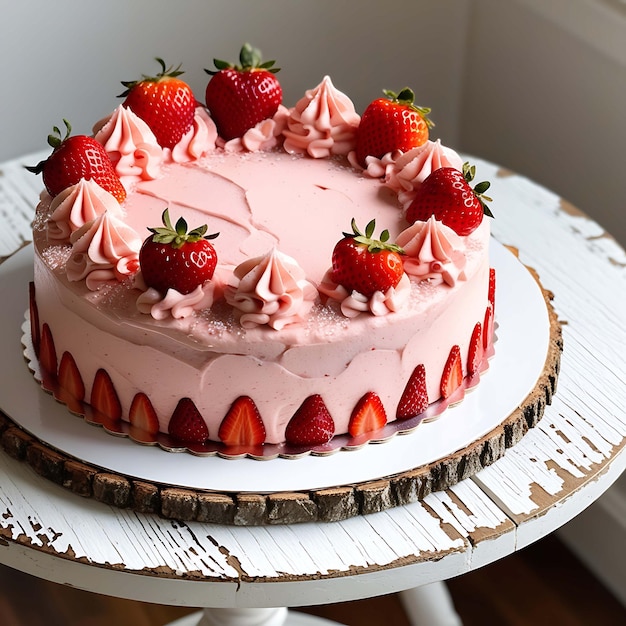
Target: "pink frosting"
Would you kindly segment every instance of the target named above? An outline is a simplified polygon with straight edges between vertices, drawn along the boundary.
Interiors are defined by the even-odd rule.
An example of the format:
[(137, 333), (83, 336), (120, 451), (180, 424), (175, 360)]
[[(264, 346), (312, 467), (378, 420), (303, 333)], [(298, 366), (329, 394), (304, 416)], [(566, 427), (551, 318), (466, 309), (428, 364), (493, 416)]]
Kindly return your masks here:
[(130, 109), (120, 104), (108, 118), (98, 123), (94, 128), (96, 140), (103, 145), (112, 162), (121, 181), (127, 188), (130, 183), (139, 180), (154, 180), (160, 173), (160, 168), (164, 158), (163, 150), (159, 144), (149, 126)]
[(103, 283), (113, 280), (120, 281), (136, 272), (139, 266), (138, 255), (142, 240), (135, 231), (119, 218), (107, 211), (84, 225), (73, 233), (70, 239), (72, 246), (70, 257), (66, 265), (67, 278), (72, 282), (85, 280), (87, 287), (92, 291), (99, 289)]
[(121, 208), (116, 198), (92, 180), (81, 179), (78, 183), (67, 188), (52, 199), (50, 206), (50, 216), (47, 223), (47, 239), (59, 242), (68, 242), (72, 233), (81, 228), (85, 223), (90, 222), (107, 211), (114, 215), (121, 215)]
[(404, 262), (404, 269), (407, 274), (422, 280), (430, 280), (435, 286), (444, 283), (453, 287), (458, 280), (465, 280), (464, 268), (466, 264), (465, 243), (454, 231), (432, 216), (427, 222), (418, 221), (398, 235), (396, 242), (405, 251)]
[(394, 157), (392, 166), (385, 170), (385, 184), (398, 193), (398, 198), (402, 207), (406, 209), (415, 196), (415, 191), (421, 184), (433, 171), (442, 167), (453, 167), (461, 171), (463, 164), (463, 160), (455, 151), (442, 145), (439, 139), (435, 141), (428, 140), (424, 145)]
[(328, 270), (319, 286), (319, 291), (329, 298), (338, 302), (342, 313), (345, 317), (353, 318), (362, 313), (368, 312), (376, 316), (383, 316), (398, 311), (408, 303), (411, 291), (410, 279), (405, 272), (396, 287), (391, 287), (385, 292), (377, 291), (369, 297), (355, 291), (350, 292), (344, 287), (334, 282), (332, 278), (332, 270)]
[(317, 289), (306, 280), (304, 272), (295, 260), (274, 248), (265, 255), (245, 261), (235, 268), (232, 278), (224, 293), (227, 302), (234, 307), (240, 323), (245, 328), (253, 328), (260, 325), (268, 325), (276, 330), (280, 330), (289, 324), (303, 320), (317, 297)]
[(284, 147), (288, 153), (306, 153), (313, 158), (325, 158), (331, 155), (346, 155), (354, 149), (356, 133), (361, 118), (356, 112), (353, 104), (349, 97), (335, 88), (329, 76), (325, 76), (320, 84), (313, 89), (306, 91), (304, 97), (300, 99), (291, 111), (284, 134), (285, 138)]
[(140, 288), (143, 292), (138, 298), (136, 302), (137, 309), (144, 314), (150, 315), (157, 320), (163, 320), (169, 317), (179, 319), (188, 317), (196, 311), (211, 308), (214, 301), (214, 294), (215, 284), (209, 281), (197, 286), (195, 290), (187, 294), (182, 294), (174, 289), (169, 289), (164, 297), (155, 288), (147, 288), (143, 282), (140, 272), (136, 277), (135, 286)]
[(268, 151), (278, 146), (282, 140), (282, 135), (287, 123), (288, 109), (281, 104), (273, 117), (263, 120), (245, 133), (242, 137), (233, 139), (225, 142), (219, 138), (217, 143), (227, 152), (253, 152)]
[(178, 163), (183, 163), (195, 160), (199, 158), (208, 152), (215, 149), (218, 136), (216, 125), (206, 110), (202, 107), (197, 107), (195, 112), (193, 124), (191, 128), (171, 150), (165, 150), (166, 160)]

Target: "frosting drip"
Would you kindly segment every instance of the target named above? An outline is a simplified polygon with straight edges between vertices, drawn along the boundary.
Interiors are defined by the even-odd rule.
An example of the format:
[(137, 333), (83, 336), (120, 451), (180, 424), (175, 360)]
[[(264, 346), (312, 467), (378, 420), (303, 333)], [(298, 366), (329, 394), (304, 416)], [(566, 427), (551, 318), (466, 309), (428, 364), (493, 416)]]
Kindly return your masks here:
[(113, 214), (105, 212), (73, 233), (71, 237), (72, 249), (66, 265), (67, 278), (71, 281), (85, 280), (87, 288), (92, 291), (99, 289), (104, 283), (113, 280), (121, 281), (137, 271), (139, 265), (138, 254), (142, 241), (135, 231)]
[(284, 147), (288, 153), (306, 153), (313, 158), (324, 158), (334, 155), (346, 155), (354, 149), (356, 133), (361, 118), (356, 112), (353, 104), (349, 97), (335, 88), (329, 77), (325, 76), (321, 83), (313, 89), (306, 91), (304, 96), (291, 111), (284, 134), (285, 138)]
[(67, 188), (52, 199), (50, 206), (50, 216), (46, 226), (48, 239), (60, 243), (69, 242), (71, 234), (99, 216), (107, 212), (113, 215), (121, 215), (121, 208), (114, 196), (105, 190), (92, 180), (87, 180), (83, 178), (78, 183)]
[(466, 264), (465, 245), (463, 240), (454, 231), (432, 216), (427, 222), (418, 221), (398, 235), (396, 242), (405, 251), (404, 262), (404, 269), (407, 274), (421, 280), (430, 280), (435, 286), (444, 283), (452, 287), (460, 280), (465, 280), (464, 268)]
[(268, 325), (277, 331), (290, 324), (302, 321), (310, 309), (317, 296), (317, 289), (306, 280), (304, 273), (295, 260), (274, 248), (265, 255), (244, 261), (235, 270), (232, 278), (224, 293), (227, 302), (234, 308), (242, 327), (251, 328), (261, 325)]

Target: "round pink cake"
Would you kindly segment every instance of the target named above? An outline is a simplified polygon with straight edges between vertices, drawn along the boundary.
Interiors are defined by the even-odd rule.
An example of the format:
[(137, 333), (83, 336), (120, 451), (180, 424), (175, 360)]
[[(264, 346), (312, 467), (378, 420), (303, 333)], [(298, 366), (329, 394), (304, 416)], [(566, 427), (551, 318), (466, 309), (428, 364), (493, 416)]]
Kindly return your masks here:
[[(354, 162), (353, 149), (360, 118), (347, 98), (326, 78), (291, 108), (282, 107), (237, 140), (223, 141), (207, 110), (198, 106), (193, 127), (174, 148), (161, 148), (147, 124), (122, 105), (94, 128), (94, 138), (104, 146), (128, 195), (122, 204), (92, 180), (83, 180), (53, 197), (44, 191), (34, 221), (35, 274), (31, 302), (32, 333), (44, 380), (77, 413), (97, 412), (109, 421), (124, 420), (146, 435), (137, 440), (167, 439), (169, 448), (181, 447), (199, 453), (217, 444), (228, 454), (229, 444), (221, 442), (222, 423), (243, 400), (247, 411), (253, 407), (264, 438), (238, 442), (237, 449), (254, 454), (264, 444), (294, 446), (286, 432), (290, 423), (312, 397), (321, 402), (334, 427), (329, 437), (371, 437), (353, 425), (356, 413), (370, 402), (386, 423), (415, 416), (406, 415), (419, 371), (419, 397), (429, 405), (457, 391), (458, 379), (449, 389), (449, 369), (460, 367), (464, 379), (478, 375), (477, 359), (482, 360), (490, 347), (493, 324), (493, 274), (489, 265), (490, 224), (486, 218), (472, 234), (460, 236), (435, 218), (409, 225), (404, 214), (417, 189), (432, 171), (442, 166), (460, 168), (463, 163), (455, 152), (432, 140), (409, 151), (369, 160), (365, 169)], [(166, 208), (174, 222), (182, 216), (191, 228), (206, 224), (209, 232), (220, 234), (213, 242), (218, 261), (214, 277), (190, 293), (160, 293), (144, 284), (138, 258), (142, 243), (159, 224)], [(333, 248), (354, 221), (363, 228), (374, 219), (377, 233), (385, 229), (403, 250), (404, 272), (399, 285), (367, 297), (335, 284), (331, 270)], [(183, 405), (207, 428), (196, 440), (178, 437), (170, 422)], [(309, 449), (322, 451), (325, 443), (314, 437)]]

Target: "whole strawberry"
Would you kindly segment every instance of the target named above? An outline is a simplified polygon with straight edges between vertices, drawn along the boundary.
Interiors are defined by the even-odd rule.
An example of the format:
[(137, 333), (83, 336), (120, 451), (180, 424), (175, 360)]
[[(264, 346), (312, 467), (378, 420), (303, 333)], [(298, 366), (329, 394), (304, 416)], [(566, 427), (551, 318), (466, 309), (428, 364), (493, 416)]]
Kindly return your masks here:
[(25, 168), (31, 172), (37, 174), (42, 173), (42, 180), (49, 194), (54, 197), (67, 188), (78, 183), (82, 179), (93, 180), (101, 187), (110, 193), (121, 203), (126, 199), (126, 192), (115, 171), (109, 157), (101, 144), (91, 137), (84, 135), (71, 136), (71, 125), (67, 120), (63, 120), (67, 132), (63, 138), (58, 127), (53, 127), (53, 133), (48, 136), (48, 143), (53, 149), (51, 156), (34, 166)]
[(404, 272), (401, 247), (389, 242), (389, 232), (385, 229), (377, 240), (373, 238), (375, 227), (375, 219), (368, 223), (364, 234), (359, 230), (354, 219), (351, 220), (352, 233), (344, 233), (344, 237), (335, 245), (332, 256), (332, 279), (350, 292), (355, 291), (367, 297), (371, 296), (377, 291), (386, 292), (389, 288), (397, 286)]
[(398, 150), (405, 152), (413, 148), (421, 146), (428, 140), (430, 128), (434, 125), (429, 118), (430, 109), (414, 105), (414, 93), (410, 88), (406, 87), (397, 93), (387, 90), (382, 90), (386, 97), (374, 100), (365, 110), (357, 131), (356, 150), (356, 158), (362, 166), (366, 165), (366, 156), (372, 156), (379, 158), (390, 152)]
[(207, 106), (222, 138), (226, 140), (241, 137), (258, 123), (266, 119), (273, 117), (282, 101), (282, 89), (275, 75), (280, 70), (274, 67), (275, 61), (262, 62), (261, 53), (249, 44), (244, 44), (240, 52), (240, 65), (235, 65), (214, 58), (215, 70), (204, 69), (211, 77), (206, 89), (205, 98)]
[(175, 68), (167, 68), (162, 58), (155, 58), (161, 67), (161, 71), (153, 77), (144, 75), (137, 81), (121, 81), (127, 89), (119, 96), (125, 98), (123, 106), (130, 109), (148, 125), (154, 134), (160, 147), (172, 149), (189, 130), (192, 126), (196, 107), (196, 101), (191, 89), (187, 83), (177, 78), (185, 72), (180, 69), (180, 65)]
[(491, 185), (487, 181), (478, 183), (473, 189), (470, 185), (475, 175), (475, 166), (465, 163), (462, 171), (449, 167), (445, 167), (434, 170), (424, 181), (417, 190), (416, 195), (406, 212), (406, 219), (411, 224), (417, 221), (426, 221), (432, 216), (454, 230), (458, 234), (462, 236), (471, 234), (481, 223), (484, 215), (494, 217), (485, 203), (492, 200), (484, 194)]
[(212, 278), (217, 264), (217, 256), (214, 248), (209, 240), (216, 238), (219, 233), (206, 235), (207, 226), (203, 225), (187, 233), (187, 223), (182, 217), (172, 226), (167, 208), (162, 215), (163, 227), (148, 228), (153, 234), (145, 240), (139, 254), (140, 268), (146, 285), (164, 294), (171, 288), (182, 294), (191, 293), (200, 285)]

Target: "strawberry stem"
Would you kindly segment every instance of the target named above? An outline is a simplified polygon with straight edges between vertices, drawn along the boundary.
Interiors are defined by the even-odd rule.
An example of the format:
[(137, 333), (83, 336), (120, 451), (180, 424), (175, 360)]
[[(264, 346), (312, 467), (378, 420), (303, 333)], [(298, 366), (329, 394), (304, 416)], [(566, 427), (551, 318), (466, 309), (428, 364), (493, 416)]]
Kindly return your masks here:
[(401, 91), (397, 93), (390, 90), (383, 89), (384, 95), (393, 102), (406, 107), (418, 113), (422, 117), (428, 128), (433, 128), (435, 125), (433, 121), (428, 117), (431, 112), (430, 108), (417, 105), (414, 103), (415, 95), (412, 89), (408, 87), (404, 87)]
[(216, 233), (205, 235), (209, 227), (205, 224), (187, 232), (187, 221), (181, 216), (173, 227), (172, 225), (168, 207), (162, 213), (162, 219), (163, 227), (147, 228), (153, 235), (152, 240), (154, 243), (169, 244), (175, 248), (180, 248), (187, 242), (193, 243), (202, 239), (211, 240), (216, 238), (220, 233)]
[(154, 76), (150, 76), (143, 74), (140, 80), (128, 81), (121, 81), (121, 84), (127, 89), (117, 97), (126, 97), (132, 89), (133, 87), (142, 82), (148, 82), (155, 83), (167, 78), (175, 78), (185, 73), (181, 68), (182, 64), (180, 64), (174, 68), (173, 66), (167, 67), (163, 59), (155, 56), (155, 59), (161, 67), (161, 71)]
[(261, 52), (258, 48), (254, 48), (251, 44), (245, 43), (242, 47), (239, 54), (239, 65), (233, 64), (223, 60), (217, 59), (213, 59), (216, 70), (205, 69), (205, 72), (210, 75), (214, 75), (223, 70), (232, 69), (239, 71), (249, 71), (257, 69), (262, 69), (274, 74), (280, 71), (280, 68), (276, 68), (274, 60), (263, 62)]
[(375, 224), (375, 220), (372, 220), (366, 225), (364, 234), (358, 227), (355, 218), (351, 219), (352, 233), (343, 233), (344, 237), (349, 237), (354, 239), (354, 241), (367, 247), (368, 252), (379, 252), (385, 250), (391, 251), (403, 254), (404, 250), (395, 243), (389, 243), (390, 234), (387, 228), (381, 232), (378, 239), (374, 239)]
[[(483, 209), (483, 213), (487, 216), (493, 218), (493, 214), (488, 206), (485, 202), (491, 202), (492, 198), (484, 194), (490, 187), (491, 183), (488, 181), (483, 181), (478, 183), (473, 187), (473, 191), (480, 203)], [(474, 180), (476, 168), (468, 162), (463, 163), (462, 172), (467, 183), (470, 184)]]

